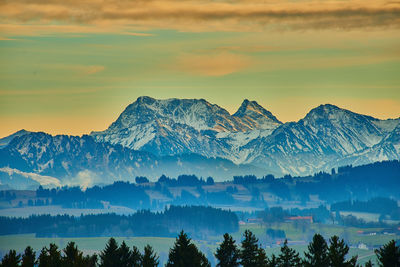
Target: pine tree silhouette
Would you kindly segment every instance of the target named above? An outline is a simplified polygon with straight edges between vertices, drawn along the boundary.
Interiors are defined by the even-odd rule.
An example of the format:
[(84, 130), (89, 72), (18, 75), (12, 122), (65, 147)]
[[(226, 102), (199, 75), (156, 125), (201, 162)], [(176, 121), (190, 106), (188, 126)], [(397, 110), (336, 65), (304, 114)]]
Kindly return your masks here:
[(284, 241), (284, 245), (281, 248), (281, 253), (278, 258), (278, 266), (283, 267), (292, 267), (301, 266), (301, 261), (298, 253), (293, 249), (289, 248), (287, 244), (288, 244), (287, 239)]
[(136, 246), (133, 246), (131, 253), (131, 257), (130, 261), (131, 265), (129, 266), (134, 267), (141, 267), (142, 257), (142, 255), (139, 250)]
[(146, 245), (144, 249), (144, 252), (142, 260), (142, 267), (157, 267), (159, 263), (157, 254), (155, 253), (153, 249), (150, 245)]
[(256, 266), (259, 267), (269, 267), (269, 260), (266, 254), (264, 249), (263, 248), (259, 248), (256, 258)]
[(375, 250), (379, 263), (379, 266), (386, 267), (390, 267), (388, 266), (395, 267), (400, 267), (400, 246), (396, 246), (396, 244), (394, 240), (392, 240), (379, 249)]
[(345, 244), (344, 240), (339, 240), (339, 236), (332, 236), (330, 240), (330, 245), (328, 251), (328, 255), (331, 267), (351, 267), (356, 266), (357, 256), (352, 257), (350, 260), (346, 261), (346, 255), (347, 255), (349, 251), (349, 247)]
[(36, 261), (36, 254), (33, 250), (32, 247), (28, 246), (25, 250), (23, 256), (22, 255), (21, 267), (34, 267), (34, 265)]
[(257, 256), (259, 251), (258, 240), (252, 232), (248, 230), (247, 229), (244, 233), (244, 239), (241, 243), (241, 250), (240, 254), (241, 260), (241, 265), (244, 267), (253, 267), (257, 265)]
[(61, 258), (61, 254), (58, 248), (58, 246), (53, 243), (50, 243), (49, 248), (45, 247), (42, 249), (38, 259), (38, 266), (41, 267), (49, 267), (60, 266), (62, 262)]
[(120, 262), (120, 254), (116, 240), (114, 238), (110, 238), (104, 250), (101, 252), (100, 256), (101, 264), (100, 262), (100, 267), (112, 267), (119, 266)]
[(21, 260), (19, 253), (18, 256), (15, 250), (10, 250), (3, 258), (1, 264), (1, 266), (14, 267), (18, 267)]
[(328, 248), (328, 246), (325, 240), (322, 235), (318, 234), (315, 234), (312, 241), (308, 246), (308, 252), (305, 252), (305, 259), (303, 263), (304, 267), (325, 267), (329, 265)]
[(200, 252), (196, 246), (192, 243), (190, 238), (188, 238), (187, 234), (181, 231), (175, 242), (174, 247), (170, 249), (168, 261), (165, 267), (207, 267), (211, 266), (204, 254)]
[(81, 251), (80, 252), (74, 242), (69, 242), (65, 248), (63, 250), (64, 255), (62, 258), (62, 265), (66, 267), (69, 266), (84, 266), (85, 264), (83, 254)]
[(225, 237), (223, 241), (217, 249), (215, 256), (217, 258), (218, 262), (217, 267), (235, 267), (239, 266), (239, 259), (240, 255), (239, 254), (240, 252), (235, 243), (235, 240), (227, 233), (225, 233), (223, 237)]
[(124, 241), (123, 241), (119, 248), (118, 247), (119, 265), (121, 267), (128, 267), (132, 266), (131, 260), (132, 258), (132, 253), (129, 248)]

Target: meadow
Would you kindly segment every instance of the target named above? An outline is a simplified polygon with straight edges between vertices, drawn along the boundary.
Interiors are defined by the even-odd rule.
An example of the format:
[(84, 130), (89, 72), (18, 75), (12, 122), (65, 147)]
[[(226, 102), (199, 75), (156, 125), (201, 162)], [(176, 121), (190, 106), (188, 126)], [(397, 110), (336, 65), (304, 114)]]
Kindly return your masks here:
[[(313, 232), (321, 233), (327, 239), (333, 235), (338, 235), (346, 240), (349, 244), (353, 244), (350, 248), (349, 256), (358, 255), (358, 263), (362, 264), (371, 259), (375, 263), (376, 257), (372, 247), (378, 247), (386, 243), (392, 239), (399, 239), (400, 236), (378, 234), (374, 235), (363, 235), (358, 233), (358, 231), (378, 232), (383, 229), (377, 228), (364, 229), (322, 224), (307, 224), (305, 231), (299, 228), (303, 227), (292, 223), (283, 222), (266, 225), (256, 224), (251, 224), (241, 225), (238, 231), (231, 234), (239, 243), (245, 230), (249, 229), (258, 237), (268, 256), (280, 254), (280, 248), (277, 242), (271, 242), (266, 235), (266, 229), (269, 228), (284, 230), (289, 241), (289, 246), (293, 248), (303, 256), (308, 244), (303, 240), (307, 240), (307, 235), (312, 236)], [(50, 243), (55, 243), (59, 248), (64, 248), (68, 242), (72, 241), (76, 243), (81, 250), (86, 254), (98, 253), (103, 250), (109, 237), (96, 237), (62, 238), (57, 237), (45, 238), (39, 238), (32, 234), (25, 234), (23, 235), (10, 235), (0, 236), (0, 251), (2, 255), (10, 249), (14, 249), (21, 252), (28, 245), (32, 246), (35, 251), (39, 252), (42, 248)], [(145, 245), (150, 244), (158, 254), (162, 263), (167, 259), (169, 250), (173, 245), (175, 238), (155, 237), (115, 237), (118, 243), (125, 241), (129, 247), (136, 246), (142, 251)], [(222, 236), (209, 236), (207, 240), (194, 240), (196, 245), (206, 254), (208, 258), (212, 258), (218, 246), (222, 239)], [(367, 245), (369, 249), (361, 249), (353, 246), (360, 243)]]

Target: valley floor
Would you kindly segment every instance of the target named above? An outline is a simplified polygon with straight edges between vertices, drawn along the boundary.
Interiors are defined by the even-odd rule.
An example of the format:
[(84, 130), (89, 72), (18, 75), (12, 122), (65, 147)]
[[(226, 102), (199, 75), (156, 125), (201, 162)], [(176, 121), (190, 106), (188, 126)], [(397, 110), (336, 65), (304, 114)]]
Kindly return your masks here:
[[(239, 231), (231, 234), (235, 239), (240, 242), (243, 232), (247, 229), (251, 230), (259, 239), (266, 251), (267, 255), (279, 254), (280, 249), (279, 240), (269, 240), (265, 233), (267, 228), (279, 229), (284, 230), (289, 241), (289, 246), (293, 248), (303, 256), (308, 244), (305, 240), (315, 232), (323, 234), (327, 238), (335, 234), (340, 236), (345, 239), (350, 246), (350, 256), (354, 255), (358, 255), (358, 263), (362, 264), (369, 260), (376, 261), (376, 257), (374, 253), (374, 248), (382, 245), (393, 239), (400, 239), (400, 236), (377, 234), (360, 234), (360, 231), (372, 233), (377, 233), (383, 229), (377, 228), (365, 229), (324, 224), (310, 224), (304, 229), (292, 223), (275, 223), (267, 226), (259, 224), (249, 224), (241, 225)], [(0, 236), (0, 254), (3, 255), (10, 249), (14, 249), (21, 252), (26, 246), (30, 245), (36, 251), (40, 251), (42, 247), (47, 246), (52, 242), (62, 249), (70, 241), (74, 241), (85, 254), (99, 253), (104, 248), (109, 237), (53, 238), (38, 238), (33, 234), (25, 234), (23, 235), (12, 235)], [(129, 247), (136, 246), (142, 251), (146, 244), (150, 244), (160, 256), (160, 262), (163, 263), (167, 260), (169, 250), (173, 245), (175, 238), (155, 237), (116, 237), (118, 243), (125, 241)], [(201, 249), (212, 262), (214, 262), (213, 255), (222, 239), (222, 236), (209, 236), (208, 240), (195, 240), (195, 244)]]

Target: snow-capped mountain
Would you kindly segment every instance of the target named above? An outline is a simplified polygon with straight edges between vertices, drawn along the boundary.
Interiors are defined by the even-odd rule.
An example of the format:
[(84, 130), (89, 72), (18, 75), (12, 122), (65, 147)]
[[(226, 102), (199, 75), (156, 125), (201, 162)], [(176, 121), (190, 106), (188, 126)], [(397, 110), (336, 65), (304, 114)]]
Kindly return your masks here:
[(30, 132), (23, 129), (22, 129), (6, 137), (0, 139), (0, 149), (7, 146), (14, 138), (20, 136), (30, 133)]
[[(359, 151), (348, 156), (340, 159), (336, 165), (340, 166), (349, 164), (358, 165), (366, 164), (372, 162), (399, 159), (400, 151), (400, 124), (396, 124), (398, 125), (390, 132), (378, 143), (361, 151)], [(393, 123), (388, 120), (384, 128), (389, 130), (393, 127)]]
[[(271, 113), (260, 106), (254, 101), (245, 100), (240, 108), (234, 115), (230, 115), (225, 109), (201, 99), (176, 99), (158, 100), (148, 97), (139, 97), (135, 102), (128, 106), (114, 123), (106, 130), (102, 132), (92, 132), (91, 136), (100, 142), (109, 142), (113, 144), (119, 144), (137, 150), (147, 151), (157, 155), (173, 155), (185, 153), (195, 153), (210, 157), (223, 157), (231, 159), (237, 162), (235, 155), (227, 157), (232, 151), (232, 147), (243, 144), (261, 135), (260, 131), (270, 133), (281, 124)], [(256, 130), (257, 134), (252, 131)]]
[(163, 174), (174, 176), (181, 174), (194, 174), (205, 177), (212, 176), (218, 180), (230, 179), (235, 175), (254, 174), (259, 175), (272, 174), (279, 176), (286, 174), (299, 175), (306, 175), (349, 164), (358, 165), (384, 160), (400, 159), (400, 119), (381, 120), (368, 116), (359, 114), (328, 104), (319, 106), (313, 109), (302, 119), (297, 122), (282, 123), (271, 113), (254, 101), (244, 100), (237, 112), (232, 115), (224, 109), (203, 99), (175, 99), (159, 100), (149, 97), (139, 97), (136, 101), (129, 105), (109, 128), (101, 132), (92, 132), (90, 136), (53, 136), (43, 133), (35, 133), (21, 131), (0, 140), (0, 182), (8, 181), (14, 176), (14, 181), (28, 178), (39, 183), (63, 184), (72, 181), (89, 180), (95, 183), (105, 183), (117, 180), (129, 180), (141, 174), (154, 179)]
[[(378, 144), (394, 131), (395, 127), (399, 125), (400, 120), (381, 120), (349, 111), (330, 104), (322, 105), (313, 109), (302, 120), (283, 124), (271, 113), (254, 101), (244, 100), (237, 112), (231, 115), (221, 107), (211, 104), (204, 100), (188, 99), (178, 99), (158, 100), (148, 97), (141, 97), (127, 107), (117, 120), (106, 130), (102, 132), (94, 132), (90, 134), (99, 142), (109, 142), (144, 151), (148, 151), (157, 155), (174, 155), (184, 153), (196, 153), (208, 157), (221, 157), (226, 158), (238, 164), (245, 163), (250, 164), (263, 168), (276, 175), (287, 174), (307, 174), (337, 166), (337, 162), (352, 155), (373, 147)], [(400, 154), (391, 152), (387, 159), (398, 159)], [(373, 162), (376, 157), (372, 157), (369, 162)]]
[(74, 184), (85, 185), (103, 183), (111, 183), (117, 180), (127, 180), (134, 181), (136, 176), (146, 176), (153, 180), (164, 174), (168, 176), (176, 177), (181, 174), (194, 174), (205, 178), (212, 175), (216, 180), (224, 180), (231, 179), (233, 175), (241, 175), (252, 173), (263, 175), (265, 170), (246, 165), (235, 165), (229, 160), (218, 158), (208, 158), (195, 154), (190, 154), (159, 157), (147, 152), (133, 150), (119, 145), (115, 145), (105, 142), (95, 142), (91, 136), (72, 136), (60, 135), (54, 136), (41, 132), (36, 133), (30, 133), (15, 137), (6, 147), (0, 150), (0, 184), (8, 184), (23, 188), (40, 184), (56, 186), (67, 184)]
[(244, 123), (250, 127), (248, 128), (255, 129), (263, 130), (265, 129), (270, 130), (274, 129), (282, 123), (270, 112), (265, 109), (261, 106), (255, 101), (250, 101), (245, 99), (241, 105), (238, 110), (233, 116), (237, 118)]
[[(309, 174), (319, 170), (327, 170), (333, 167), (342, 166), (336, 162), (348, 156), (376, 145), (393, 132), (395, 127), (400, 123), (400, 119), (394, 120), (379, 120), (372, 117), (359, 114), (327, 104), (313, 109), (302, 119), (297, 122), (287, 123), (276, 129), (271, 135), (261, 138), (256, 139), (244, 147), (243, 150), (249, 150), (249, 156), (244, 162), (249, 163), (279, 172), (293, 174)], [(386, 159), (398, 159), (400, 154), (394, 155)], [(374, 162), (376, 160), (372, 159), (366, 163)], [(352, 162), (347, 162), (347, 164), (352, 164)]]

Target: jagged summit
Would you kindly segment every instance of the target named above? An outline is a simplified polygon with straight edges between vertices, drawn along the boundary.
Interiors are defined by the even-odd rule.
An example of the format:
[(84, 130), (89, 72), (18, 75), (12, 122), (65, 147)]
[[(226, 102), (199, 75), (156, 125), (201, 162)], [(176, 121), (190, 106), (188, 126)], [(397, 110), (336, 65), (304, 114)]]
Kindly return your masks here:
[(141, 124), (157, 122), (163, 125), (169, 125), (172, 123), (177, 123), (190, 126), (199, 131), (204, 130), (212, 129), (216, 127), (223, 130), (231, 130), (238, 126), (238, 123), (232, 122), (228, 122), (230, 115), (226, 110), (214, 104), (212, 104), (203, 99), (179, 99), (175, 98), (159, 100), (146, 96), (142, 96), (127, 107), (117, 120), (110, 128), (121, 127), (129, 128)]
[(255, 127), (257, 127), (257, 124), (262, 127), (267, 121), (269, 123), (267, 124), (274, 123), (281, 124), (281, 122), (269, 111), (264, 108), (255, 101), (250, 101), (246, 98), (242, 103), (238, 110), (233, 116), (241, 118), (244, 118), (252, 120), (256, 123)]
[[(281, 124), (273, 115), (255, 102), (245, 101), (241, 108), (242, 112), (232, 115), (225, 109), (215, 104), (210, 103), (203, 99), (180, 99), (174, 98), (161, 100), (146, 96), (141, 96), (124, 110), (115, 122), (107, 130), (100, 132), (92, 132), (91, 134), (97, 141), (106, 141), (114, 144), (118, 143), (130, 148), (145, 150), (158, 155), (167, 155), (183, 153), (199, 153), (209, 156), (221, 156), (227, 153), (227, 144), (219, 138), (225, 138), (232, 133), (246, 133), (256, 130), (268, 130), (268, 134)], [(236, 140), (241, 143), (244, 137), (240, 136), (241, 140)], [(250, 137), (256, 138), (257, 134)]]
[(2, 148), (6, 146), (16, 137), (22, 136), (28, 134), (32, 132), (22, 129), (10, 135), (0, 139), (0, 148)]
[(319, 117), (320, 118), (324, 117), (322, 118), (334, 119), (332, 118), (343, 119), (344, 119), (344, 117), (350, 118), (349, 117), (357, 118), (355, 117), (362, 118), (360, 117), (370, 120), (377, 120), (377, 119), (370, 116), (359, 114), (346, 109), (344, 109), (332, 104), (322, 104), (317, 107), (310, 110), (304, 118), (305, 120)]
[[(195, 153), (210, 157), (226, 157), (237, 163), (254, 161), (255, 157), (262, 157), (262, 163), (280, 150), (286, 155), (292, 151), (298, 153), (325, 153), (341, 157), (372, 146), (378, 143), (397, 126), (399, 120), (380, 120), (346, 110), (331, 104), (321, 105), (311, 110), (304, 118), (297, 122), (283, 124), (270, 112), (256, 102), (245, 99), (236, 113), (232, 115), (226, 110), (203, 99), (180, 99), (174, 98), (161, 100), (146, 96), (141, 96), (124, 110), (119, 117), (107, 130), (100, 132), (95, 132), (91, 134), (98, 142), (109, 142), (113, 144), (120, 144), (126, 147), (150, 152), (159, 155), (174, 155), (184, 153)], [(263, 156), (268, 149), (275, 152), (267, 157)], [(283, 142), (279, 147), (275, 147), (278, 141)], [(264, 144), (268, 144), (269, 148), (263, 148)]]
[[(400, 119), (381, 120), (344, 109), (331, 104), (321, 105), (313, 109), (302, 119), (296, 122), (282, 123), (271, 113), (256, 102), (245, 99), (236, 113), (232, 115), (225, 109), (202, 99), (157, 99), (147, 96), (141, 96), (125, 108), (116, 121), (105, 131), (92, 132), (90, 136), (54, 136), (41, 133), (33, 133), (23, 130), (4, 138), (0, 139), (0, 168), (9, 166), (11, 161), (16, 163), (13, 168), (26, 172), (43, 175), (77, 175), (86, 168), (100, 177), (111, 177), (114, 172), (123, 177), (138, 175), (145, 170), (153, 173), (169, 168), (169, 157), (178, 157), (174, 168), (177, 172), (182, 171), (179, 155), (200, 155), (205, 158), (223, 158), (237, 164), (251, 164), (251, 169), (255, 168), (265, 169), (265, 173), (303, 175), (325, 170), (345, 164), (363, 164), (386, 159), (400, 159)], [(201, 165), (204, 170), (219, 168), (219, 161)], [(194, 168), (200, 163), (190, 156), (190, 168)], [(159, 160), (165, 156), (165, 165), (161, 166)]]

